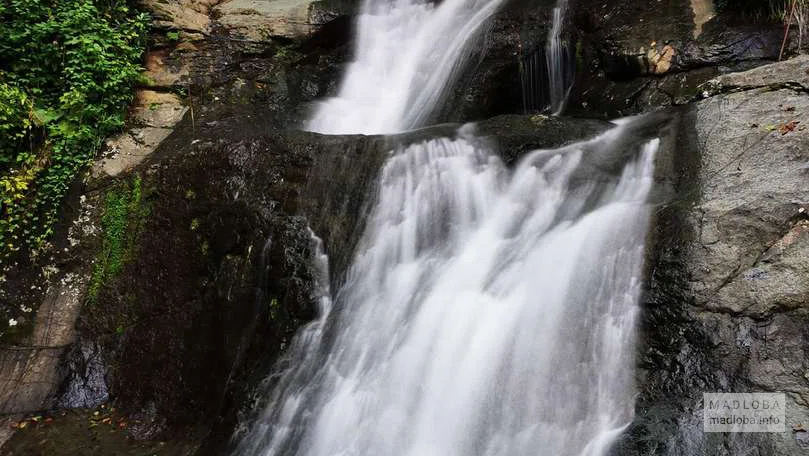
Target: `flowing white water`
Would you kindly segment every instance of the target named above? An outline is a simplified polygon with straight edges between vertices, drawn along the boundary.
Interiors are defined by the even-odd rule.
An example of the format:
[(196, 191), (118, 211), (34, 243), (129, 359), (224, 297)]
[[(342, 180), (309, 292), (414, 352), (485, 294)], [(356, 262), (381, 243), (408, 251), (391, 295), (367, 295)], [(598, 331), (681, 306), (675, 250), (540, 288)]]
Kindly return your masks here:
[[(596, 169), (589, 155), (610, 154), (625, 137), (633, 121), (624, 122), (596, 139), (553, 151), (537, 151), (527, 156), (511, 171), (480, 141), (462, 131), (456, 139), (435, 139), (394, 151), (381, 172), (375, 203), (346, 281), (333, 300), (324, 292), (320, 318), (299, 332), (274, 376), (269, 377), (257, 415), (236, 438), (236, 456), (601, 456), (632, 418), (634, 330), (646, 228), (655, 140), (626, 154), (631, 157), (621, 175), (584, 179)], [(392, 133), (420, 126), (429, 118), (465, 57), (465, 48), (502, 0), (443, 0), (438, 6), (406, 0), (368, 0), (359, 23), (357, 60), (349, 69), (338, 96), (323, 103), (307, 127), (323, 133)], [(559, 40), (562, 17), (557, 15), (553, 34)]]
[(644, 242), (649, 212), (646, 199), (652, 183), (652, 160), (657, 140), (642, 147), (620, 176), (595, 180), (582, 179), (584, 151), (595, 153), (622, 137), (626, 123), (593, 140), (559, 150), (533, 152), (512, 173), (475, 138), (437, 139), (398, 150), (382, 169), (376, 202), (345, 286), (337, 293), (335, 309), (303, 332), (305, 343), (298, 342), (288, 356), (290, 368), (270, 394), (270, 401), (240, 443), (235, 454), (301, 456), (529, 456), (602, 455), (633, 415), (633, 346)]
[(553, 115), (560, 115), (564, 110), (572, 84), (571, 66), (567, 60), (568, 53), (561, 37), (568, 6), (568, 0), (558, 0), (556, 6), (553, 10), (553, 18), (552, 27), (549, 33), (546, 48), (546, 61), (548, 70), (550, 110)]
[(397, 133), (423, 125), (441, 100), (448, 86), (465, 61), (471, 43), (503, 0), (444, 0), (434, 3), (424, 0), (366, 0), (359, 18), (355, 61), (349, 66), (337, 96), (322, 103), (307, 126), (308, 130), (330, 134), (366, 133), (375, 134)]

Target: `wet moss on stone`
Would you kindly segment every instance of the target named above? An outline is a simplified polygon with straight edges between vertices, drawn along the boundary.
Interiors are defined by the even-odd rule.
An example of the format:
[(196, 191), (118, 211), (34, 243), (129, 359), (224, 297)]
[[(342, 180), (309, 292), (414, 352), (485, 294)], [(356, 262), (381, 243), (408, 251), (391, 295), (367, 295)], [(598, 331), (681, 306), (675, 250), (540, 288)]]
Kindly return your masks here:
[(144, 200), (143, 181), (139, 176), (135, 176), (132, 181), (114, 186), (107, 191), (104, 200), (104, 209), (101, 221), (103, 233), (103, 239), (101, 249), (95, 261), (87, 298), (88, 302), (94, 303), (101, 288), (111, 279), (117, 276), (121, 271), (125, 263), (132, 258), (136, 240), (142, 229), (150, 211), (148, 203)]

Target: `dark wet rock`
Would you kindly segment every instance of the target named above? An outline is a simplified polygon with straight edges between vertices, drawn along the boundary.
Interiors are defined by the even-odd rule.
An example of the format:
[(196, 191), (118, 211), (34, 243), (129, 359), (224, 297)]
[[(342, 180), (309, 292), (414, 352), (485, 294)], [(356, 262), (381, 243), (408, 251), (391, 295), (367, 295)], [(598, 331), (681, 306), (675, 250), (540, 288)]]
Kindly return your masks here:
[[(229, 300), (256, 300), (257, 290), (244, 276), (257, 283), (259, 241), (230, 240), (229, 235), (267, 228), (266, 207), (261, 212), (252, 206), (220, 204), (194, 221), (205, 224), (208, 247), (223, 266), (215, 268), (193, 256), (173, 255), (174, 249), (200, 250), (202, 241), (178, 236), (176, 246), (167, 246), (146, 235), (137, 248), (152, 249), (165, 255), (164, 270), (138, 263), (145, 270), (109, 282), (99, 295), (110, 307), (86, 305), (86, 292), (103, 236), (99, 224), (107, 191), (132, 181), (131, 169), (113, 177), (103, 173), (93, 176), (86, 186), (77, 181), (53, 240), (54, 248), (37, 257), (23, 258), (15, 265), (3, 265), (0, 281), (0, 311), (17, 324), (2, 334), (4, 346), (0, 352), (0, 367), (6, 379), (0, 397), (4, 413), (27, 413), (58, 406), (94, 405), (105, 397), (101, 377), (107, 384), (114, 400), (132, 404), (132, 413), (140, 413), (149, 424), (133, 434), (142, 437), (191, 433), (198, 437), (197, 421), (209, 403), (224, 401), (220, 391), (224, 366), (243, 356), (242, 344), (220, 331), (219, 316), (229, 330), (244, 323), (246, 314), (235, 308), (200, 309), (223, 294)], [(349, 3), (339, 8), (324, 4), (322, 11), (340, 11), (336, 19), (321, 24), (305, 38), (254, 43), (230, 39), (214, 25), (204, 38), (180, 29), (180, 42), (160, 40), (146, 61), (152, 84), (148, 91), (156, 97), (133, 111), (132, 123), (152, 123), (168, 96), (187, 107), (181, 143), (169, 141), (161, 149), (186, 147), (200, 130), (235, 127), (228, 138), (235, 145), (243, 135), (266, 134), (306, 117), (308, 102), (333, 90), (348, 49), (350, 21), (344, 19)], [(261, 236), (275, 235), (273, 268), (279, 279), (271, 284), (303, 303), (305, 270), (291, 271), (310, 255), (311, 244), (304, 220), (286, 217)], [(179, 222), (187, 230), (193, 220), (170, 213), (150, 221), (149, 230), (166, 234), (164, 223)], [(288, 313), (303, 321), (313, 318), (312, 307), (290, 305)], [(283, 347), (279, 329), (267, 337), (269, 357)], [(101, 356), (86, 360), (78, 341), (100, 347)], [(258, 107), (236, 125), (227, 119), (244, 114), (243, 105)], [(255, 251), (243, 258), (232, 253), (255, 241)], [(193, 282), (206, 274), (220, 278), (216, 286)], [(179, 14), (188, 2), (165, 4)], [(143, 188), (150, 203), (155, 194), (155, 186)], [(152, 394), (165, 394), (166, 402), (148, 400)], [(84, 303), (83, 313), (74, 332), (75, 317)], [(207, 367), (212, 365), (210, 390), (206, 380)], [(197, 179), (201, 186), (208, 176), (201, 170)], [(142, 177), (147, 167), (133, 163)], [(219, 393), (214, 400), (205, 395), (214, 389)], [(142, 410), (154, 410), (155, 420)], [(184, 349), (190, 351), (189, 361), (183, 358)], [(157, 151), (159, 158), (172, 155)], [(159, 38), (166, 28), (155, 32)], [(177, 290), (170, 289), (175, 278)], [(129, 387), (142, 381), (142, 387)]]
[[(563, 146), (575, 140), (592, 137), (612, 127), (610, 123), (597, 120), (583, 119), (577, 119), (539, 115), (504, 115), (488, 119), (478, 124), (478, 133), (484, 136), (494, 136), (494, 142), (497, 146), (503, 159), (509, 164), (514, 162), (525, 153), (537, 149), (551, 149)], [(537, 128), (543, 132), (541, 136), (536, 134)]]
[(100, 407), (93, 409), (77, 409), (62, 411), (44, 412), (38, 413), (39, 421), (27, 420), (25, 430), (16, 433), (7, 444), (0, 448), (0, 454), (4, 456), (41, 456), (64, 455), (134, 456), (153, 455), (192, 456), (195, 452), (199, 443), (180, 439), (167, 441), (151, 441), (135, 440), (130, 437), (131, 426), (136, 425), (132, 417), (112, 407)]
[(467, 63), (452, 91), (448, 95), (445, 103), (436, 114), (437, 121), (463, 122), (486, 119), (500, 114), (523, 113), (523, 93), (521, 83), (521, 61), (536, 56), (540, 60), (544, 60), (544, 48), (551, 21), (555, 0), (528, 1), (524, 0), (507, 0), (495, 14), (490, 25), (473, 45)]
[(67, 356), (66, 366), (68, 373), (63, 386), (64, 390), (57, 401), (56, 406), (60, 408), (94, 408), (104, 403), (109, 399), (109, 395), (106, 380), (106, 361), (98, 343), (78, 343), (73, 345)]
[[(778, 58), (784, 30), (780, 23), (744, 16), (735, 11), (724, 10), (714, 14), (703, 11), (695, 13), (694, 8), (706, 8), (711, 2), (683, 0), (668, 2), (606, 2), (594, 0), (570, 0), (562, 35), (562, 49), (574, 81), (566, 110), (567, 114), (585, 117), (613, 118), (635, 114), (663, 106), (682, 105), (696, 98), (699, 86), (717, 75), (744, 70), (772, 62)], [(437, 122), (478, 120), (505, 113), (544, 112), (549, 104), (546, 47), (555, 1), (529, 2), (514, 0), (505, 3), (495, 15), (490, 27), (472, 46), (467, 67), (461, 72), (457, 83), (434, 118)], [(787, 53), (795, 53), (795, 37), (788, 42)]]
[[(634, 2), (607, 3), (587, 0), (579, 0), (574, 21), (581, 32), (572, 37), (577, 41), (577, 76), (568, 110), (570, 114), (614, 117), (638, 113), (659, 106), (680, 105), (692, 100), (698, 95), (698, 86), (719, 74), (744, 70), (772, 62), (778, 58), (784, 31), (780, 23), (756, 20), (733, 11), (721, 11), (703, 23), (697, 23), (693, 8), (695, 2), (684, 0), (666, 3)], [(794, 52), (794, 39), (787, 51)]]

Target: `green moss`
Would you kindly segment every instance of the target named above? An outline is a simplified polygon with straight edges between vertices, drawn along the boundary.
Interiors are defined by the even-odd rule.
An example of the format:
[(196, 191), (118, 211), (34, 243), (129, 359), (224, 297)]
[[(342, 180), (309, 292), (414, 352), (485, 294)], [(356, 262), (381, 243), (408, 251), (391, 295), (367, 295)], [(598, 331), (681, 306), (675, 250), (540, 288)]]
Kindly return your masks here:
[(576, 40), (575, 54), (577, 70), (578, 71), (581, 69), (585, 68), (584, 54), (583, 49), (583, 44), (582, 40)]
[(271, 321), (273, 321), (277, 319), (279, 314), (280, 307), (277, 298), (272, 298), (270, 302), (269, 309), (269, 317)]
[(104, 210), (101, 220), (101, 225), (103, 232), (102, 246), (94, 264), (93, 272), (88, 292), (88, 302), (94, 302), (99, 292), (105, 283), (119, 274), (127, 261), (132, 258), (136, 241), (143, 228), (146, 219), (150, 211), (149, 205), (144, 201), (142, 183), (141, 178), (137, 176), (129, 183), (117, 186), (107, 191), (104, 203)]

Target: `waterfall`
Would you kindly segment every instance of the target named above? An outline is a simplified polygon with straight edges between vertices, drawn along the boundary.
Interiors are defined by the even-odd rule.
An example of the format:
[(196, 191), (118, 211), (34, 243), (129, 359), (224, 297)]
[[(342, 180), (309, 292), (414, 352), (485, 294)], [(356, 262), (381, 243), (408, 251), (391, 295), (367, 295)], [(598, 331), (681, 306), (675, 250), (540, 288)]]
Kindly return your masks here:
[(355, 60), (348, 68), (337, 96), (321, 103), (306, 128), (312, 131), (330, 134), (365, 133), (380, 134), (395, 133), (425, 125), (466, 59), (471, 44), (486, 22), (503, 0), (445, 0), (435, 3), (417, 0), (366, 0), (359, 18)]
[[(508, 169), (468, 124), (452, 138), (431, 139), (393, 150), (380, 173), (373, 206), (345, 281), (334, 296), (323, 296), (322, 316), (302, 330), (264, 386), (254, 417), (234, 436), (236, 456), (602, 456), (634, 416), (634, 339), (654, 155), (659, 140), (639, 139), (635, 119), (627, 119), (600, 136), (556, 150), (534, 151), (523, 158), (515, 169)], [(436, 5), (397, 0), (369, 0), (359, 21), (357, 59), (348, 70), (338, 96), (322, 103), (308, 128), (324, 133), (390, 133), (418, 126), (426, 122), (464, 58), (464, 44), (481, 28), (501, 0), (445, 0)]]
[(568, 7), (568, 0), (558, 0), (552, 11), (552, 21), (544, 47), (537, 47), (522, 50), (519, 64), (523, 109), (525, 113), (545, 111), (553, 115), (561, 115), (565, 108), (573, 83), (575, 68), (575, 48), (562, 38), (562, 34)]
[(548, 92), (549, 88), (546, 53), (543, 49), (539, 48), (520, 56), (519, 69), (522, 93), (523, 113), (541, 112), (549, 108), (549, 96)]
[(573, 66), (569, 59), (570, 51), (563, 41), (561, 35), (563, 30), (568, 0), (558, 0), (557, 4), (553, 11), (553, 17), (552, 26), (548, 36), (546, 48), (546, 57), (548, 73), (550, 108), (550, 112), (554, 115), (560, 115), (564, 110), (572, 84), (571, 70)]
[(657, 139), (643, 145), (619, 176), (588, 176), (588, 160), (624, 137), (630, 121), (590, 141), (555, 150), (532, 152), (511, 173), (480, 141), (467, 134), (419, 143), (393, 153), (381, 172), (375, 204), (345, 285), (337, 293), (333, 312), (307, 331), (308, 344), (297, 344), (284, 379), (240, 443), (236, 455), (534, 456), (601, 455), (633, 416), (633, 366), (634, 328), (649, 210), (646, 200), (652, 181), (652, 162)]

